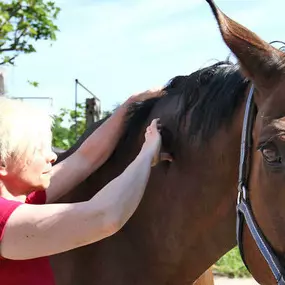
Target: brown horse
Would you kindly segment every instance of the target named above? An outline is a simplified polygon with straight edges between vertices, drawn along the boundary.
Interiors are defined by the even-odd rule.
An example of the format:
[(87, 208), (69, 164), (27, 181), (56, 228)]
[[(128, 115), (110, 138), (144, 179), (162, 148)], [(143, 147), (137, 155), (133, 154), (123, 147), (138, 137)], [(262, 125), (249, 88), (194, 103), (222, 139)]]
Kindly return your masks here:
[[(109, 181), (119, 175), (134, 158), (142, 145), (145, 128), (153, 118), (160, 117), (162, 125), (163, 150), (171, 154), (174, 161), (163, 161), (153, 168), (145, 194), (139, 207), (131, 219), (117, 234), (100, 242), (51, 257), (51, 261), (58, 285), (114, 285), (176, 285), (191, 284), (205, 271), (223, 255), (236, 245), (236, 209), (240, 146), (245, 109), (251, 83), (255, 86), (253, 100), (257, 110), (252, 132), (253, 143), (249, 184), (252, 211), (257, 223), (277, 257), (282, 261), (285, 256), (285, 188), (284, 160), (285, 156), (284, 132), (285, 128), (285, 88), (284, 84), (285, 59), (284, 54), (265, 42), (256, 35), (223, 14), (212, 2), (208, 0), (225, 42), (239, 60), (239, 64), (221, 62), (197, 71), (187, 76), (176, 76), (165, 88), (166, 96), (134, 106), (126, 123), (126, 131), (110, 159), (95, 173), (60, 201), (76, 202), (89, 199)], [(247, 265), (256, 280), (262, 284), (276, 284), (272, 274), (244, 222), (242, 240), (244, 257)], [(73, 148), (62, 155), (61, 159), (73, 152), (98, 125), (96, 124), (87, 131)]]

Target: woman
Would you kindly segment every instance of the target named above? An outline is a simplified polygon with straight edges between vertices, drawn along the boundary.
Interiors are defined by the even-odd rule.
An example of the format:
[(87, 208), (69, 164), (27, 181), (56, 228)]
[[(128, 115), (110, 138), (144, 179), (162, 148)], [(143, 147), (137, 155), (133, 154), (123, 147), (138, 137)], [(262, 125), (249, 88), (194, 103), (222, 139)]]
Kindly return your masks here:
[(131, 103), (161, 96), (163, 92), (159, 90), (145, 92), (131, 97), (103, 124), (83, 143), (77, 151), (65, 160), (52, 167), (52, 163), (56, 160), (56, 156), (51, 149), (51, 119), (22, 102), (0, 97), (0, 251), (0, 284), (11, 285), (54, 285), (54, 280), (49, 263), (48, 256), (69, 250), (92, 243), (112, 235), (118, 231), (132, 215), (137, 207), (143, 195), (150, 171), (151, 165), (160, 150), (161, 139), (157, 126), (157, 120), (153, 120), (145, 135), (145, 141), (138, 155), (122, 174), (113, 180), (91, 199), (85, 202), (68, 204), (50, 204), (69, 191), (86, 178), (106, 161), (113, 151), (123, 131), (125, 117), (128, 107)]

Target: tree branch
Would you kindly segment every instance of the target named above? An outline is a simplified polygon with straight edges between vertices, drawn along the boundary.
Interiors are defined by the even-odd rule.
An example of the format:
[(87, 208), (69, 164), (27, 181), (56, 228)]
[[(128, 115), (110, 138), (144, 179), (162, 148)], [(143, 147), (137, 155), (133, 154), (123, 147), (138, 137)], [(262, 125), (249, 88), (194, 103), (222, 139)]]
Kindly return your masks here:
[(56, 25), (52, 22), (55, 20), (60, 9), (56, 7), (54, 2), (48, 2), (46, 3), (42, 0), (22, 1), (24, 0), (0, 1), (0, 15), (1, 19), (0, 24), (0, 61), (0, 65), (6, 64), (13, 64), (16, 57), (22, 53), (32, 53), (36, 51), (33, 45), (33, 40), (47, 39), (56, 40), (55, 33), (58, 29)]
[(14, 64), (13, 60), (14, 62), (14, 59), (19, 55), (17, 54), (15, 55), (8, 60), (9, 61), (4, 61), (0, 62), (0, 65), (3, 65), (8, 63), (12, 65)]
[(14, 41), (10, 46), (10, 47), (5, 48), (1, 49), (0, 47), (0, 53), (12, 51), (22, 51), (22, 50), (17, 48), (17, 44), (18, 45), (20, 40), (26, 32), (27, 30), (27, 28), (25, 28), (17, 38), (16, 35), (17, 30), (16, 32), (15, 30), (15, 36)]
[[(4, 22), (0, 27), (0, 30), (2, 30), (3, 26), (7, 23), (11, 21), (12, 18), (16, 16), (17, 13), (21, 8), (22, 7), (20, 3), (18, 1), (17, 6), (13, 7), (13, 9), (11, 8), (12, 9), (7, 9), (7, 11), (9, 14), (9, 18), (5, 21)], [(7, 3), (6, 5), (8, 5)]]

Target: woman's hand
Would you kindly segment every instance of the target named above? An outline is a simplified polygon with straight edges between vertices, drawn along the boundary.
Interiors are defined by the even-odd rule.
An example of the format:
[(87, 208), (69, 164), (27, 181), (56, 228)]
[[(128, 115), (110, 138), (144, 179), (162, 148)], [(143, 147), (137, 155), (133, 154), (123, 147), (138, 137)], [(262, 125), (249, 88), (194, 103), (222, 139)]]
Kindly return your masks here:
[(159, 119), (154, 119), (151, 123), (147, 128), (145, 134), (145, 141), (142, 147), (142, 152), (146, 152), (152, 156), (152, 165), (158, 164), (159, 160), (161, 144), (161, 137), (160, 130), (161, 126), (159, 122)]
[(149, 99), (156, 98), (158, 98), (164, 95), (164, 92), (162, 88), (154, 88), (143, 92), (135, 94), (130, 97), (129, 98), (126, 102), (127, 105), (137, 102), (141, 102), (145, 101)]

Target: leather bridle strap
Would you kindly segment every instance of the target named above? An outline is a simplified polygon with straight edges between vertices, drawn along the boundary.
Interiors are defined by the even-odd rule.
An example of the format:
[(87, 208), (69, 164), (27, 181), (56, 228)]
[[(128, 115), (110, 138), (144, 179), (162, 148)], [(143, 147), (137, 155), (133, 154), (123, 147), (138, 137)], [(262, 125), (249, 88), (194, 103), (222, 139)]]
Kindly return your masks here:
[[(240, 203), (237, 205), (237, 209), (239, 216), (240, 220), (242, 214), (252, 235), (260, 251), (265, 259), (273, 274), (276, 280), (278, 285), (285, 285), (284, 270), (273, 251), (272, 251), (270, 246), (267, 242), (265, 238), (257, 224), (253, 216), (253, 213), (249, 204), (242, 198)], [(240, 247), (242, 245), (241, 241), (238, 241), (240, 250), (242, 250), (242, 247)], [(242, 261), (246, 264), (244, 259)], [(244, 254), (243, 257), (244, 258)]]
[(250, 173), (251, 154), (252, 142), (252, 133), (254, 121), (257, 111), (253, 98), (254, 88), (252, 84), (248, 97), (245, 110), (243, 125), (241, 147), (239, 171), (239, 178), (237, 206), (237, 241), (241, 256), (244, 263), (250, 272), (245, 260), (242, 242), (243, 226), (245, 221), (255, 242), (266, 261), (276, 280), (278, 285), (285, 285), (285, 279), (284, 268), (283, 268), (274, 252), (264, 236), (262, 232), (254, 218), (253, 212), (250, 205), (248, 190), (248, 181)]

